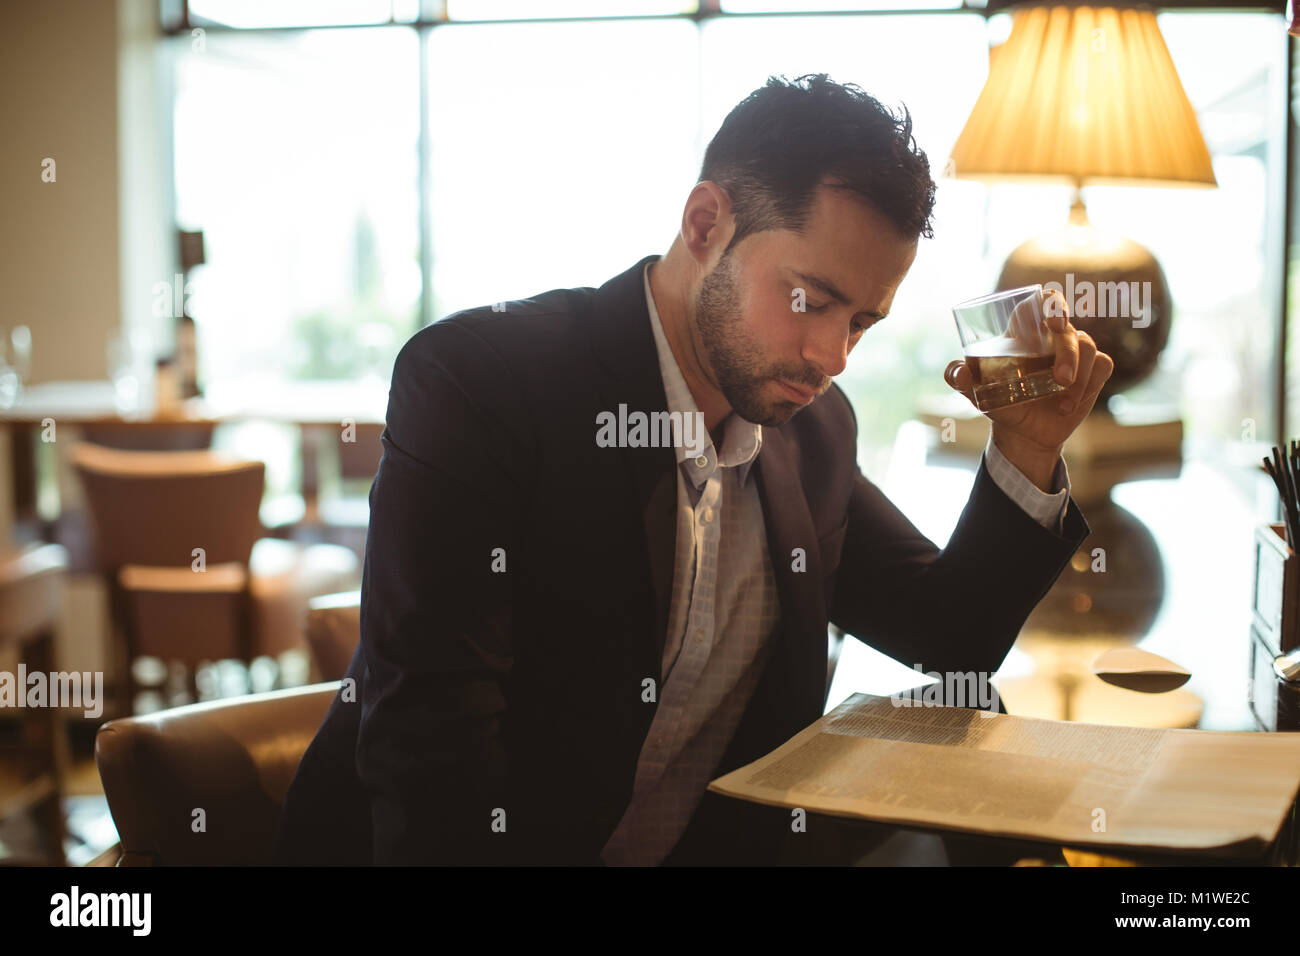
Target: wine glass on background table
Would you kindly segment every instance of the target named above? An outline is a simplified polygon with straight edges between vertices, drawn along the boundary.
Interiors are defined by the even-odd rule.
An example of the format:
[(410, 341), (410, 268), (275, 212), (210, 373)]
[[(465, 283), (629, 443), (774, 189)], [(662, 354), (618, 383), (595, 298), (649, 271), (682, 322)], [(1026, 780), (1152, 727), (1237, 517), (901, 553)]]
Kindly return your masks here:
[(145, 377), (142, 371), (143, 363), (147, 361), (150, 353), (150, 338), (142, 328), (129, 331), (118, 331), (111, 334), (106, 347), (106, 361), (108, 373), (114, 388), (114, 402), (119, 415), (125, 418), (133, 417), (142, 411), (142, 381)]
[(23, 391), (23, 384), (29, 375), (32, 349), (32, 339), (30, 328), (25, 325), (19, 325), (9, 329), (0, 326), (0, 408), (10, 409), (22, 399)]

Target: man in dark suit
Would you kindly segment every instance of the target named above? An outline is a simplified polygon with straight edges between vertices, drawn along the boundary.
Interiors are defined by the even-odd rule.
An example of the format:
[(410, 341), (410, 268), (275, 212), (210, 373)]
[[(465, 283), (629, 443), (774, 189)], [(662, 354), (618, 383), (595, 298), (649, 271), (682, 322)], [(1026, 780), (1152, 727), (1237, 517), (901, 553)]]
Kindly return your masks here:
[[(712, 142), (667, 256), (649, 256), (598, 288), (558, 289), (500, 306), (459, 312), (416, 333), (396, 358), (371, 513), (362, 585), (361, 640), (340, 693), (302, 761), (284, 807), (275, 859), (303, 863), (776, 863), (790, 817), (705, 793), (708, 781), (771, 750), (822, 715), (827, 689), (827, 620), (899, 661), (929, 672), (988, 675), (1002, 663), (1022, 624), (1090, 530), (1069, 494), (1060, 446), (1091, 408), (1112, 364), (1060, 309), (1050, 319), (1067, 394), (999, 411), (968, 502), (946, 548), (938, 549), (856, 467), (856, 414), (832, 380), (868, 327), (884, 317), (929, 225), (935, 187), (909, 126), (860, 90), (817, 77), (770, 81), (733, 110)], [(955, 361), (946, 376), (951, 386), (972, 397), (969, 369)]]

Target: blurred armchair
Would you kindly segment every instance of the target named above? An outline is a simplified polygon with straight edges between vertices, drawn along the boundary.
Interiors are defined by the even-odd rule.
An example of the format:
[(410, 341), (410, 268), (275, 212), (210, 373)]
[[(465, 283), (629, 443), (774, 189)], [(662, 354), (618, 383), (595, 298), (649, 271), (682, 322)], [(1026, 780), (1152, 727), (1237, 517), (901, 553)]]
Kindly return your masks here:
[(110, 721), (99, 729), (95, 743), (96, 762), (120, 841), (119, 866), (180, 865), (269, 865), (281, 806), (305, 750), (314, 737), (339, 689), (339, 681), (174, 708), (153, 714)]

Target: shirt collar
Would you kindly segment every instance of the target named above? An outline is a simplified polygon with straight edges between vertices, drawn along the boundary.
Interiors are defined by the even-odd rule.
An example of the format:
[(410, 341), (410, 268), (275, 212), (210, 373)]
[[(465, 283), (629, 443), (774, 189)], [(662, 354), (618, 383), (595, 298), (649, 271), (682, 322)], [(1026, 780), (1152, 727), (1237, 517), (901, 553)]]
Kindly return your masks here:
[[(692, 457), (690, 448), (677, 445), (674, 450), (679, 464), (689, 462), (687, 473), (697, 487), (703, 484), (717, 467), (737, 467), (739, 481), (743, 485), (762, 446), (762, 426), (743, 419), (733, 411), (725, 418), (721, 451), (716, 450), (707, 431), (702, 435), (704, 449), (698, 457)], [(698, 413), (698, 408), (667, 341), (651, 290), (649, 272), (654, 260), (643, 269), (645, 292), (669, 412), (680, 412), (683, 420)]]

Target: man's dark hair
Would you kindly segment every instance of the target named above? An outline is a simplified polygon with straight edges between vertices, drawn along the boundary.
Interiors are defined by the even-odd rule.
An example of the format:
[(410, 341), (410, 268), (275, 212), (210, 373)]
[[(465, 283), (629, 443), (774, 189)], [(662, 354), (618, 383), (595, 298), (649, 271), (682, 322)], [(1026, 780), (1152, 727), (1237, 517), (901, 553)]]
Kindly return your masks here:
[(912, 136), (912, 121), (905, 105), (900, 118), (856, 85), (835, 83), (825, 74), (808, 74), (789, 82), (784, 76), (773, 76), (731, 110), (706, 150), (698, 181), (713, 181), (729, 192), (737, 227), (724, 255), (750, 234), (775, 228), (801, 232), (810, 214), (816, 188), (824, 179), (870, 202), (905, 235), (933, 237), (930, 217), (936, 198), (928, 160)]

